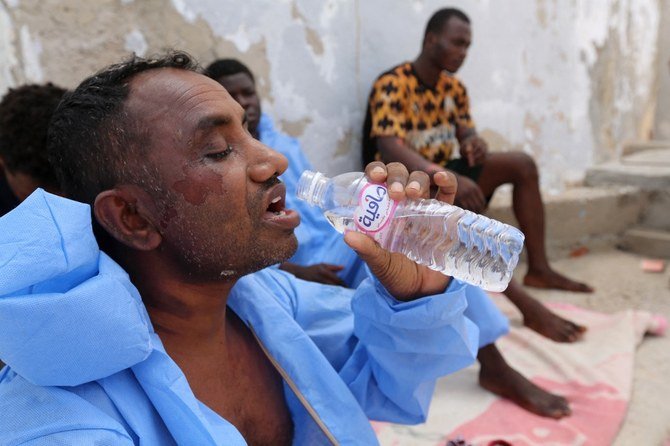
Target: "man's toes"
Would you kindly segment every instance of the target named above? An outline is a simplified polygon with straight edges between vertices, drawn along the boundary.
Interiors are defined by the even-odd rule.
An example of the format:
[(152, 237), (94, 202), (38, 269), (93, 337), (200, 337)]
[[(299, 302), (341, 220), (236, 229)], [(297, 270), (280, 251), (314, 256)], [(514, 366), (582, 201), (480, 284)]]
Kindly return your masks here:
[(584, 283), (577, 283), (576, 291), (581, 292), (587, 293), (591, 293), (594, 292), (594, 288), (593, 288), (588, 285)]
[(577, 326), (577, 325), (570, 322), (567, 322), (564, 328), (564, 330), (571, 342), (572, 342), (579, 340), (582, 336), (583, 331), (584, 333), (583, 327)]
[(569, 330), (565, 330), (561, 332), (560, 339), (558, 342), (569, 343), (575, 342), (578, 339), (574, 332), (573, 332)]
[(555, 408), (554, 409), (551, 414), (551, 417), (555, 419), (560, 419), (571, 415), (571, 411), (569, 407), (565, 408), (557, 408), (559, 407)]
[(561, 397), (560, 396), (560, 401), (556, 402), (558, 403), (557, 412), (559, 414), (559, 418), (560, 418), (571, 415), (572, 413), (570, 406), (568, 402), (565, 398)]
[(571, 410), (568, 401), (563, 397), (556, 395), (550, 394), (550, 400), (546, 401), (546, 415), (553, 418), (558, 419), (571, 415)]

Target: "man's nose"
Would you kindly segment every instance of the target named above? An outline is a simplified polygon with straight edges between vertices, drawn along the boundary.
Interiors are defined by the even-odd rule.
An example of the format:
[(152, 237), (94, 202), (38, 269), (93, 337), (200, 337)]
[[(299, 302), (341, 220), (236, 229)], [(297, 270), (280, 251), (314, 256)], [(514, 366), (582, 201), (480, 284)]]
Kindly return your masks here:
[(268, 147), (254, 139), (254, 159), (249, 165), (248, 170), (250, 178), (255, 182), (262, 183), (268, 180), (272, 177), (281, 175), (288, 168), (288, 161), (286, 157), (280, 153)]
[(250, 102), (246, 95), (239, 95), (235, 97), (236, 102), (238, 102), (246, 111), (246, 109), (250, 104)]

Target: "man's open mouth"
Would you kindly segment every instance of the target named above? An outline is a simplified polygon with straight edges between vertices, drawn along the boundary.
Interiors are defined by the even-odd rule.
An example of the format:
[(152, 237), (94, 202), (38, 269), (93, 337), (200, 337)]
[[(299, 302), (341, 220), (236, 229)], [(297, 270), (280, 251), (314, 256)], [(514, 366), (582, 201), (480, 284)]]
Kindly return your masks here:
[(293, 229), (299, 225), (300, 218), (297, 212), (285, 207), (285, 198), (286, 190), (284, 184), (278, 184), (270, 189), (268, 199), (268, 203), (263, 217), (265, 221), (289, 229)]
[(268, 207), (266, 212), (270, 212), (278, 216), (286, 214), (285, 209), (285, 200), (282, 196), (278, 196), (273, 198)]

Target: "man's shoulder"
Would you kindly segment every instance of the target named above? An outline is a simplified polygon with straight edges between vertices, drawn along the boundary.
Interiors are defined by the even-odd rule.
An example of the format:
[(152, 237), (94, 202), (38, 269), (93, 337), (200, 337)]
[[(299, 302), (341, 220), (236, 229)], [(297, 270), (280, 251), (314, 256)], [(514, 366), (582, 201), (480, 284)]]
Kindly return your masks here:
[(6, 368), (0, 380), (0, 411), (3, 415), (0, 419), (0, 445), (47, 444), (51, 439), (72, 444), (76, 441), (87, 441), (112, 440), (117, 444), (133, 444), (132, 438), (121, 424), (72, 391), (57, 387), (46, 387), (34, 385)]
[(375, 82), (376, 83), (382, 82), (386, 80), (392, 80), (396, 81), (414, 77), (414, 72), (412, 66), (410, 62), (404, 62), (381, 73), (377, 78)]
[(458, 90), (465, 94), (467, 91), (466, 87), (462, 80), (459, 77), (452, 73), (446, 72), (448, 71), (443, 71), (441, 74), (445, 85), (447, 85), (451, 88), (457, 89)]
[(291, 136), (277, 129), (273, 120), (268, 114), (263, 113), (259, 125), (259, 140), (263, 143), (281, 152), (283, 148), (290, 149), (300, 149), (300, 144), (297, 138)]

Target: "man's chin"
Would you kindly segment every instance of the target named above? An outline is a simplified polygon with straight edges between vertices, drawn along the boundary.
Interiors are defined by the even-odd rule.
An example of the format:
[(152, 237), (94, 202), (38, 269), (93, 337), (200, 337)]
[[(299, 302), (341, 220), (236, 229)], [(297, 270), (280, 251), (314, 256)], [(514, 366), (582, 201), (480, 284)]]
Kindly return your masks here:
[(248, 271), (244, 272), (243, 275), (254, 273), (270, 266), (285, 262), (294, 255), (298, 247), (298, 242), (296, 237), (293, 233), (285, 239), (279, 240), (275, 240), (271, 247), (262, 251), (263, 254), (254, 265), (251, 266)]
[(296, 252), (298, 248), (298, 242), (297, 238), (293, 232), (287, 239), (285, 244), (282, 244), (284, 249), (280, 252), (278, 252), (278, 260), (270, 264), (282, 263), (287, 260), (293, 256)]

